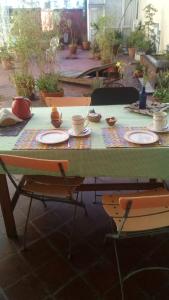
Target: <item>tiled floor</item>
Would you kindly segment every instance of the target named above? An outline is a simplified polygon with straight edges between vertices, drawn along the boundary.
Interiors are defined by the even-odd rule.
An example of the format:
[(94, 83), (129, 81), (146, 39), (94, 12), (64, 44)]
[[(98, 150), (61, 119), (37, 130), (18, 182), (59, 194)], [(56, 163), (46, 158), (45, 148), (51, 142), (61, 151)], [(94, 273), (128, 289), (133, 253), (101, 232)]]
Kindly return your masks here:
[[(68, 236), (72, 225), (72, 217), (73, 207), (70, 205), (55, 203), (48, 203), (46, 208), (38, 201), (34, 199), (30, 220), (28, 234), (28, 246), (26, 251), (23, 251), (23, 230), (28, 203), (28, 199), (24, 197), (20, 198), (17, 204), (15, 215), (19, 236), (17, 241), (7, 239), (5, 233), (1, 215), (0, 238), (0, 299), (19, 300), (47, 300), (51, 299), (64, 300), (91, 300), (99, 300), (120, 299), (120, 292), (114, 253), (113, 246), (111, 242), (104, 244), (104, 239), (105, 233), (110, 231), (110, 224), (109, 219), (103, 209), (99, 199), (97, 204), (93, 204), (94, 194), (86, 192), (82, 195), (88, 211), (88, 216), (85, 216), (83, 209), (79, 207), (77, 217), (75, 230), (73, 238), (73, 253), (71, 261), (67, 259)], [(163, 266), (169, 266), (169, 235), (165, 235), (158, 237), (152, 237), (120, 241), (119, 250), (122, 271), (124, 275), (133, 268), (141, 264), (150, 265), (160, 264)], [(169, 299), (169, 273), (157, 271), (147, 271), (139, 274), (125, 284), (125, 299), (131, 300), (138, 299)]]
[[(16, 207), (15, 212), (16, 223), (19, 237), (16, 241), (7, 239), (5, 232), (1, 211), (0, 214), (0, 300), (111, 300), (120, 300), (120, 293), (117, 272), (113, 247), (112, 243), (104, 244), (104, 236), (110, 229), (109, 219), (102, 208), (100, 201), (93, 205), (94, 193), (85, 192), (83, 196), (88, 212), (88, 217), (85, 216), (83, 209), (79, 208), (73, 240), (73, 255), (71, 260), (67, 260), (67, 255), (68, 237), (71, 229), (73, 208), (72, 206), (56, 203), (48, 203), (47, 208), (37, 201), (33, 201), (28, 232), (28, 246), (27, 251), (23, 252), (23, 231), (28, 205), (28, 201), (25, 197), (21, 197)], [(169, 235), (165, 235), (158, 237), (153, 237), (122, 241), (119, 245), (119, 252), (123, 274), (140, 264), (161, 264), (169, 267)], [(169, 273), (163, 272), (150, 271), (141, 273), (128, 281), (125, 285), (125, 300), (156, 300), (160, 299), (169, 300)], [(73, 60), (69, 59), (65, 60), (64, 56), (66, 52), (62, 52), (61, 67), (67, 70), (74, 70), (76, 65), (76, 70), (82, 71), (101, 62), (93, 61), (87, 56), (90, 54), (84, 54), (79, 50), (79, 59)], [(8, 79), (9, 72), (1, 70), (0, 77), (0, 94), (3, 95), (4, 100), (8, 100), (5, 105), (9, 105), (15, 93)], [(65, 94), (74, 96), (83, 95), (84, 88), (68, 86)], [(40, 105), (37, 101), (35, 105)]]
[[(96, 60), (91, 58), (91, 53), (88, 51), (84, 51), (79, 48), (77, 54), (77, 59), (66, 59), (69, 54), (68, 49), (63, 50), (58, 52), (56, 61), (55, 70), (63, 74), (81, 73), (91, 68), (99, 66), (102, 64), (100, 60)], [(7, 107), (11, 106), (12, 97), (17, 95), (14, 87), (10, 79), (12, 74), (14, 70), (3, 70), (2, 65), (0, 65), (0, 106)], [(134, 67), (128, 57), (129, 56), (119, 54), (118, 60), (123, 62), (123, 67), (125, 71), (124, 80), (123, 79), (125, 85), (140, 87), (140, 84), (138, 80), (132, 77), (132, 71)], [(65, 83), (63, 83), (62, 86), (64, 89), (64, 96), (82, 96), (87, 94), (91, 92), (91, 88), (88, 86), (76, 85)], [(31, 68), (31, 71), (36, 79), (39, 75), (35, 64), (34, 63)], [(44, 102), (43, 104), (41, 100), (32, 101), (32, 106), (44, 106)]]

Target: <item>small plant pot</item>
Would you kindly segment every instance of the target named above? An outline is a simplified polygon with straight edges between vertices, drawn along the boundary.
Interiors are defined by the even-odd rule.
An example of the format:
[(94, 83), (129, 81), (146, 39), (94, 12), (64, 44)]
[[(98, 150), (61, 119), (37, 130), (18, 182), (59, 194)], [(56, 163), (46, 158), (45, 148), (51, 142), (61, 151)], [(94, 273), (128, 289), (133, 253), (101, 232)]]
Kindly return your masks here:
[(82, 44), (83, 50), (89, 50), (90, 48), (90, 42), (88, 41), (83, 41)]
[(8, 70), (13, 69), (14, 65), (12, 60), (6, 59), (1, 59), (1, 61), (3, 69)]
[(136, 50), (133, 46), (132, 48), (128, 48), (128, 52), (129, 56), (130, 59), (134, 60), (135, 56)]
[(77, 45), (75, 44), (70, 44), (69, 46), (69, 50), (71, 55), (76, 54), (77, 50)]

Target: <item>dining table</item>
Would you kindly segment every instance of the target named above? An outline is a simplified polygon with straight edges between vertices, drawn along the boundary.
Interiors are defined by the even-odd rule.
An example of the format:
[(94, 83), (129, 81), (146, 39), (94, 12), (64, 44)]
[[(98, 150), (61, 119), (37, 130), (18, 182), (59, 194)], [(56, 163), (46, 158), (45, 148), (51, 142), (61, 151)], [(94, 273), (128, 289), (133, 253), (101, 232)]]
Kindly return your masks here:
[[(62, 114), (62, 122), (61, 127), (57, 130), (69, 131), (71, 127), (72, 119), (72, 115), (83, 115), (83, 117), (87, 117), (89, 110), (94, 109), (96, 113), (101, 114), (100, 122), (88, 122), (87, 127), (91, 129), (90, 136), (76, 137), (65, 142), (63, 146), (59, 144), (49, 147), (39, 145), (38, 141), (29, 143), (29, 136), (34, 135), (34, 137), (40, 133), (49, 130), (56, 130), (51, 122), (51, 107), (32, 107), (32, 117), (18, 135), (13, 136), (7, 135), (0, 135), (0, 154), (9, 154), (21, 156), (40, 158), (56, 160), (63, 159), (69, 160), (70, 164), (67, 176), (98, 177), (112, 177), (116, 179), (125, 178), (129, 179), (134, 178), (141, 179), (146, 178), (145, 182), (137, 182), (138, 188), (142, 189), (151, 188), (155, 185), (161, 187), (161, 181), (169, 179), (169, 132), (161, 133), (158, 140), (154, 143), (140, 145), (128, 142), (123, 138), (127, 130), (134, 130), (138, 128), (140, 130), (146, 130), (152, 125), (152, 116), (131, 112), (126, 109), (124, 105), (108, 105), (92, 107), (60, 107), (59, 110)], [(6, 176), (0, 167), (0, 201), (2, 213), (8, 237), (12, 238), (16, 237), (17, 233), (14, 215), (14, 210), (17, 200), (17, 194), (11, 202)], [(81, 191), (133, 189), (133, 184), (119, 183), (100, 184), (96, 182), (82, 185)], [(15, 174), (42, 174), (34, 170), (28, 169), (13, 168), (12, 172)], [(105, 119), (110, 117), (114, 117), (118, 120), (114, 126), (109, 126)], [(164, 138), (166, 143), (162, 143)]]

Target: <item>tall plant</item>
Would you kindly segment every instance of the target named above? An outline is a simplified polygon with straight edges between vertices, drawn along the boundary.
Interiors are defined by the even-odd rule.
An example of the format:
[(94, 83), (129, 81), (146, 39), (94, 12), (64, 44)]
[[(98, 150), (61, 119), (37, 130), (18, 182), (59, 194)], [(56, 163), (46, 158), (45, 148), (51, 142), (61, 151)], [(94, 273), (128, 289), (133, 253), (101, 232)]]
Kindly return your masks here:
[(92, 24), (92, 25), (96, 32), (95, 34), (95, 38), (100, 50), (102, 59), (105, 63), (106, 62), (112, 61), (113, 57), (113, 46), (115, 39), (115, 32), (113, 28), (112, 21), (112, 17), (100, 17), (96, 23)]
[[(43, 72), (45, 63), (46, 55), (46, 51), (50, 45), (50, 41), (52, 37), (56, 36), (57, 32), (57, 29), (55, 25), (53, 31), (44, 32), (42, 31), (40, 11), (39, 9), (21, 9), (16, 11), (12, 17), (10, 36), (11, 45), (15, 51), (19, 58), (21, 62), (21, 67), (23, 72), (28, 72), (29, 64), (32, 58), (35, 59), (41, 72)], [(54, 18), (54, 24), (57, 20), (57, 18)]]
[(158, 11), (151, 3), (144, 8), (145, 17), (144, 15), (145, 20), (144, 25), (143, 25), (148, 42), (149, 40), (150, 46), (150, 51), (152, 52), (156, 52), (156, 46), (157, 38), (155, 32), (154, 25), (155, 25), (154, 21), (154, 17), (157, 11)]

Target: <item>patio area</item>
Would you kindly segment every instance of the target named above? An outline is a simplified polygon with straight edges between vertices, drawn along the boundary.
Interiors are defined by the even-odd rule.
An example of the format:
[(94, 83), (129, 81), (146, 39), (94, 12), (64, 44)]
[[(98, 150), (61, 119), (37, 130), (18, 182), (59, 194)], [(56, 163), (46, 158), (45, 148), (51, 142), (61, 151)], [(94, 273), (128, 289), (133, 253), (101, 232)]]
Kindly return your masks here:
[[(28, 199), (22, 196), (18, 202), (15, 211), (16, 224), (19, 235), (17, 240), (11, 240), (7, 238), (3, 221), (2, 213), (0, 213), (0, 300), (80, 300), (108, 300), (112, 299), (116, 300), (121, 299), (120, 290), (113, 246), (111, 242), (104, 244), (104, 238), (106, 233), (110, 231), (110, 221), (103, 208), (99, 196), (97, 204), (93, 204), (94, 198), (94, 192), (83, 192), (83, 198), (89, 215), (86, 217), (83, 210), (79, 208), (73, 240), (73, 251), (72, 259), (68, 261), (66, 253), (68, 243), (68, 239), (72, 224), (72, 218), (73, 210), (72, 206), (55, 203), (47, 203), (47, 209), (38, 200), (33, 202), (28, 230), (28, 249), (23, 252), (23, 233), (28, 205)], [(158, 237), (142, 238), (137, 238), (130, 240), (121, 241), (119, 245), (122, 271), (124, 275), (130, 270), (141, 265), (153, 265), (157, 264), (169, 267), (169, 258), (168, 254), (169, 242), (169, 235), (165, 234)], [(143, 272), (126, 282), (125, 289), (126, 300), (157, 300), (159, 299), (168, 300), (169, 288), (169, 273), (158, 271)], [(60, 71), (68, 72), (82, 72), (92, 67), (100, 65), (100, 61), (90, 59), (89, 53), (78, 49), (77, 59), (64, 59), (67, 55), (67, 50), (60, 52), (59, 67)], [(9, 71), (4, 71), (0, 69), (0, 93), (2, 96), (3, 107), (10, 107), (15, 91), (9, 80)], [(90, 90), (86, 87), (64, 84), (65, 96), (81, 96)], [(139, 87), (137, 79), (132, 78), (133, 66), (124, 56), (124, 59), (128, 65), (128, 74), (130, 74), (130, 84)], [(42, 106), (40, 99), (32, 102), (32, 106)], [(112, 179), (108, 178), (100, 178), (101, 183)], [(87, 178), (87, 181), (91, 182), (95, 179)], [(135, 181), (125, 179), (125, 182), (131, 182)], [(14, 192), (10, 185), (10, 194)], [(118, 194), (119, 190), (114, 192)]]
[[(85, 51), (79, 48), (75, 57), (75, 58), (70, 57), (68, 49), (63, 50), (58, 52), (56, 57), (55, 68), (56, 73), (59, 71), (62, 75), (67, 76), (76, 75), (84, 72), (92, 68), (102, 66), (101, 60), (92, 59), (92, 55), (89, 51)], [(12, 102), (12, 97), (16, 96), (16, 91), (10, 80), (10, 76), (13, 70), (4, 70), (0, 64), (0, 103), (2, 107), (10, 107)], [(127, 55), (118, 54), (117, 60), (123, 62), (124, 66), (124, 79), (119, 81), (126, 86), (133, 86), (140, 90), (140, 84), (137, 78), (133, 78), (133, 71), (135, 68), (135, 64), (132, 64), (132, 62)], [(91, 86), (85, 86), (81, 85), (66, 83), (62, 83), (62, 88), (63, 86), (65, 96), (82, 96), (91, 92)], [(32, 106), (44, 106), (43, 102), (39, 100), (34, 100), (36, 101), (32, 101)], [(37, 78), (39, 74), (35, 66), (33, 64), (32, 69), (35, 78)]]

